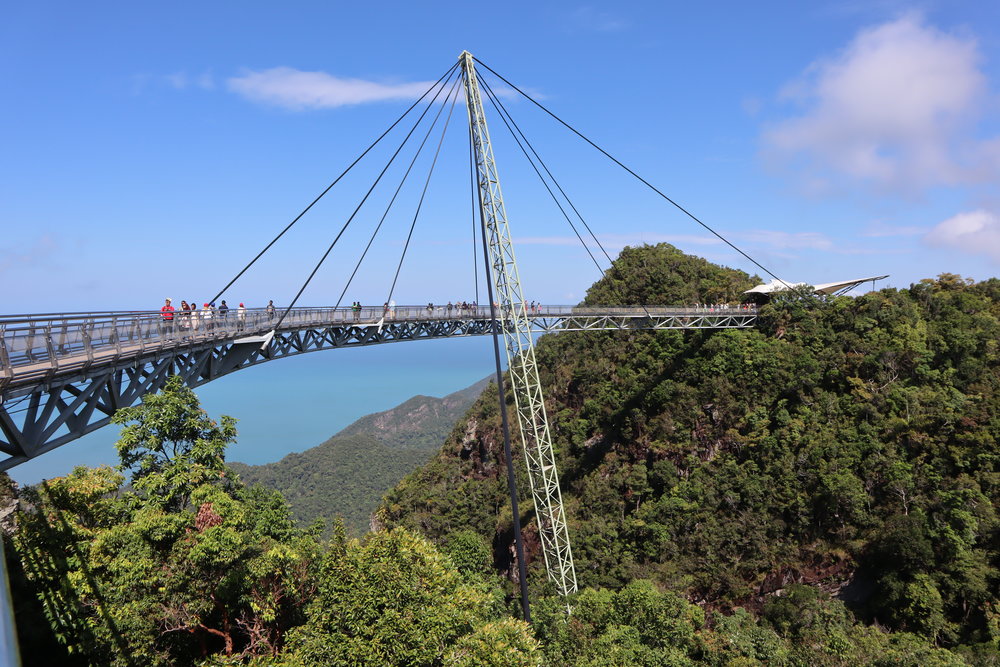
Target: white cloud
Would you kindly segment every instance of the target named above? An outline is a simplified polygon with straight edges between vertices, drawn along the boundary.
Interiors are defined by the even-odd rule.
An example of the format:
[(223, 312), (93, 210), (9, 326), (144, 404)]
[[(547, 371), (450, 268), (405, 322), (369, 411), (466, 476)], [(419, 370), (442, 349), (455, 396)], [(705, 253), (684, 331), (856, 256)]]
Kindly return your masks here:
[(914, 236), (926, 233), (927, 229), (921, 226), (891, 225), (879, 220), (870, 223), (867, 228), (861, 235), (873, 238), (906, 236)]
[(423, 82), (387, 84), (357, 79), (340, 78), (323, 72), (306, 72), (287, 67), (276, 67), (267, 70), (247, 72), (241, 76), (229, 78), (227, 84), (228, 89), (253, 101), (295, 110), (339, 107), (380, 101), (406, 99), (418, 99), (433, 83)]
[(206, 90), (212, 90), (215, 86), (214, 80), (211, 74), (207, 72), (201, 74), (197, 76), (190, 76), (185, 72), (176, 72), (165, 77), (168, 84), (178, 90), (183, 90), (193, 86)]
[(586, 6), (575, 9), (570, 16), (570, 22), (572, 26), (581, 31), (594, 32), (619, 32), (628, 28), (628, 23), (618, 16), (606, 11), (590, 6)]
[(515, 246), (530, 245), (574, 246), (580, 243), (579, 239), (574, 236), (555, 236), (553, 237), (518, 237), (512, 240)]
[(175, 89), (181, 90), (187, 87), (188, 83), (187, 75), (182, 72), (178, 72), (166, 76), (167, 82)]
[(206, 72), (195, 78), (194, 83), (197, 86), (205, 90), (211, 90), (215, 88), (215, 82), (213, 77), (210, 73)]
[(833, 242), (823, 234), (818, 232), (790, 232), (771, 230), (755, 230), (732, 235), (754, 244), (780, 249), (806, 249), (829, 250), (834, 246)]
[[(632, 234), (601, 234), (597, 236), (603, 248), (619, 250), (627, 246), (636, 246), (664, 242), (674, 244), (712, 245), (723, 243), (715, 237), (692, 235), (673, 235), (638, 233)], [(575, 236), (551, 236), (549, 237), (519, 237), (514, 240), (515, 245), (542, 245), (575, 246), (580, 245), (580, 240)], [(594, 248), (593, 238), (586, 234), (582, 234), (589, 247)]]
[(0, 247), (0, 276), (12, 270), (24, 267), (32, 267), (51, 258), (59, 249), (59, 245), (51, 235), (46, 233), (41, 236), (36, 242), (26, 249), (19, 249)]
[(979, 68), (981, 58), (974, 38), (946, 33), (924, 23), (918, 15), (910, 15), (860, 32), (839, 55), (812, 64), (803, 78), (788, 85), (781, 96), (806, 108), (803, 114), (774, 125), (763, 136), (766, 152), (778, 159), (809, 167), (806, 177), (823, 181), (827, 175), (842, 175), (883, 188), (910, 191), (936, 185), (978, 182), (998, 173), (1000, 154), (995, 141), (984, 141), (974, 136), (975, 122), (987, 97), (986, 79)]
[(932, 246), (950, 246), (971, 254), (983, 254), (1000, 263), (1000, 215), (983, 209), (960, 213), (936, 225), (923, 239)]

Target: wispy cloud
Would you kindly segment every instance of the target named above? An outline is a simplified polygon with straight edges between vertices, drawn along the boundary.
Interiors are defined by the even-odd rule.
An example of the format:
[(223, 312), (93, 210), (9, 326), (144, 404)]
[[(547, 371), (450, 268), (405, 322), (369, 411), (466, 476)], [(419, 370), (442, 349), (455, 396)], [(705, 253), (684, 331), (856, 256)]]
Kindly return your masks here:
[(239, 76), (229, 78), (226, 83), (229, 90), (252, 101), (293, 110), (332, 108), (391, 100), (408, 100), (417, 99), (431, 86), (433, 82), (381, 83), (352, 78), (342, 78), (323, 72), (308, 72), (286, 67), (277, 67), (259, 71), (249, 71)]
[(771, 230), (755, 230), (747, 232), (741, 232), (732, 236), (752, 244), (782, 250), (807, 249), (829, 250), (834, 247), (833, 242), (823, 234), (818, 232), (790, 232)]
[(908, 10), (912, 10), (915, 5), (926, 4), (925, 0), (884, 0), (838, 0), (834, 2), (819, 5), (813, 8), (816, 15), (825, 19), (834, 18), (863, 18), (870, 19), (875, 16), (880, 18), (891, 15), (897, 15)]
[(591, 6), (583, 6), (578, 8), (571, 13), (569, 22), (570, 26), (580, 31), (595, 32), (619, 32), (629, 27), (629, 23), (617, 15), (602, 9)]
[(211, 90), (215, 88), (215, 83), (214, 78), (211, 73), (206, 72), (196, 75), (190, 75), (185, 72), (178, 72), (165, 76), (169, 85), (178, 90), (182, 90), (194, 87), (204, 90)]
[[(687, 235), (673, 235), (637, 233), (633, 234), (598, 234), (598, 240), (605, 249), (618, 251), (627, 246), (637, 246), (645, 244), (666, 243), (686, 245), (714, 245), (722, 243), (716, 238), (707, 236)], [(546, 237), (519, 237), (513, 240), (516, 245), (580, 246), (580, 240), (575, 236), (548, 236)], [(594, 246), (593, 239), (585, 234), (584, 239), (590, 247)]]
[(59, 248), (58, 244), (50, 234), (44, 234), (35, 243), (26, 249), (0, 248), (0, 276), (11, 270), (26, 267), (31, 267), (44, 261), (57, 252)]
[(982, 209), (972, 211), (960, 213), (939, 223), (924, 238), (925, 242), (932, 246), (946, 246), (956, 248), (967, 253), (985, 255), (1000, 263), (1000, 214)]
[(985, 140), (975, 136), (977, 121), (988, 93), (977, 42), (970, 36), (943, 32), (926, 24), (920, 15), (908, 14), (896, 20), (861, 31), (842, 52), (812, 64), (802, 78), (784, 87), (782, 98), (801, 107), (800, 114), (775, 124), (762, 136), (766, 154), (777, 161), (805, 167), (806, 177), (822, 187), (838, 177), (869, 183), (881, 189), (914, 192), (928, 187), (984, 181), (1000, 173), (1000, 147), (995, 139)]
[[(776, 256), (787, 258), (798, 258), (797, 251), (816, 250), (831, 253), (849, 255), (884, 254), (886, 250), (837, 243), (821, 232), (791, 232), (759, 229), (745, 232), (723, 232), (726, 236), (738, 246), (762, 250)], [(634, 233), (630, 234), (599, 234), (598, 238), (605, 249), (616, 252), (627, 246), (635, 246), (665, 242), (681, 247), (700, 246), (723, 246), (723, 241), (714, 236), (704, 235), (682, 235)], [(581, 241), (574, 236), (546, 236), (542, 237), (520, 237), (513, 239), (517, 246), (537, 245), (562, 246), (577, 246)], [(593, 240), (585, 235), (586, 244), (593, 249)]]
[(928, 229), (922, 226), (893, 225), (887, 224), (882, 221), (872, 221), (862, 233), (862, 236), (873, 238), (915, 236), (927, 233)]
[(900, 247), (888, 249), (866, 245), (860, 245), (840, 240), (835, 241), (821, 232), (788, 232), (777, 230), (752, 230), (754, 231), (730, 233), (729, 237), (746, 250), (751, 249), (785, 259), (801, 259), (801, 251), (819, 251), (823, 254), (828, 254), (854, 256), (896, 254), (905, 254), (912, 252), (912, 248)]

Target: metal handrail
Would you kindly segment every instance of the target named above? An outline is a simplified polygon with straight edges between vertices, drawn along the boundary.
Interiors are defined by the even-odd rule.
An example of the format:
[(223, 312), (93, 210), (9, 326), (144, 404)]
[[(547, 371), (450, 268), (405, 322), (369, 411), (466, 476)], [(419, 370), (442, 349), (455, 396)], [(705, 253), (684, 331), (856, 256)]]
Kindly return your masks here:
[[(67, 325), (74, 321), (93, 319), (106, 319), (125, 316), (158, 317), (162, 314), (158, 308), (147, 310), (125, 310), (85, 311), (0, 315), (0, 323), (5, 325), (45, 321), (59, 321)], [(612, 310), (626, 311), (630, 312), (643, 309), (660, 312), (666, 311), (711, 312), (755, 312), (757, 307), (750, 305), (748, 310), (742, 305), (723, 304), (719, 305), (703, 305), (692, 306), (645, 306), (640, 305), (616, 306), (542, 305), (537, 306), (538, 311), (566, 313), (608, 312)], [(297, 308), (293, 311), (341, 312), (352, 313), (352, 307), (318, 306), (320, 307)], [(411, 313), (426, 310), (427, 304), (418, 305), (399, 305), (394, 309)], [(447, 311), (447, 304), (434, 304), (434, 311), (438, 313)], [(489, 304), (474, 306), (480, 313), (489, 314)], [(362, 308), (367, 311), (381, 311), (383, 306), (370, 305)], [(175, 316), (187, 312), (202, 312), (202, 307), (192, 311), (183, 311), (178, 308), (174, 310)], [(245, 308), (246, 312), (266, 312), (266, 308)], [(453, 304), (452, 312), (470, 312), (459, 311), (458, 304)], [(232, 307), (227, 310), (231, 316), (239, 309)], [(282, 308), (276, 305), (277, 312), (281, 312)], [(531, 310), (528, 304), (524, 306)]]
[[(106, 311), (102, 313), (62, 313), (26, 318), (22, 316), (0, 317), (0, 368), (37, 366), (36, 373), (49, 372), (61, 366), (60, 360), (72, 360), (71, 366), (118, 362), (132, 350), (141, 354), (195, 343), (265, 334), (273, 329), (281, 310), (254, 309), (221, 311), (175, 310), (169, 319), (159, 311)], [(463, 309), (452, 305), (416, 305), (364, 307), (357, 311), (350, 307), (305, 307), (291, 309), (282, 322), (282, 330), (321, 325), (367, 325), (412, 321), (437, 321), (453, 319), (489, 319), (492, 315), (490, 306), (477, 305)], [(522, 304), (529, 318), (590, 317), (691, 317), (709, 314), (716, 316), (756, 316), (756, 309), (751, 307), (687, 306), (671, 307), (539, 305)], [(506, 309), (500, 307), (498, 314), (502, 319)]]

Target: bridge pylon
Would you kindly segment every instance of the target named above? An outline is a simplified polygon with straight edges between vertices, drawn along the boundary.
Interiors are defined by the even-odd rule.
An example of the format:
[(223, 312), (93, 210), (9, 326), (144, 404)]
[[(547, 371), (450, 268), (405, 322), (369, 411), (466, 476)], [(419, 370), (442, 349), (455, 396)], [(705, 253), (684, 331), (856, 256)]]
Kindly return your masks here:
[(536, 364), (530, 318), (523, 295), (495, 160), (486, 121), (473, 56), (466, 51), (460, 55), (477, 175), (480, 211), (488, 250), (488, 262), (499, 310), (497, 316), (505, 342), (506, 355), (523, 447), (548, 577), (554, 582), (558, 592), (564, 596), (577, 591), (577, 582), (546, 410)]

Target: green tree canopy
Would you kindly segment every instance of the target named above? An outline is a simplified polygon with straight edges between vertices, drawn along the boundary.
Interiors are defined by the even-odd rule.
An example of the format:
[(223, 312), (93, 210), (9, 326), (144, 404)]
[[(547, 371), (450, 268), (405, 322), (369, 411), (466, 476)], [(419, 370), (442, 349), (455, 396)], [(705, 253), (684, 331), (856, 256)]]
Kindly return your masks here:
[(147, 397), (141, 406), (117, 413), (116, 422), (127, 423), (118, 446), (122, 459), (121, 470), (133, 472), (133, 488), (124, 488), (125, 476), (110, 468), (77, 468), (71, 475), (47, 482), (24, 494), (31, 507), (21, 514), (15, 544), (58, 640), (73, 654), (83, 655), (90, 664), (135, 665), (190, 664), (216, 654), (239, 658), (278, 655), (288, 629), (303, 621), (302, 611), (314, 588), (313, 563), (318, 562), (320, 547), (313, 536), (295, 529), (286, 503), (277, 493), (243, 487), (224, 467), (224, 450), (235, 434), (234, 420), (225, 416), (220, 427), (205, 415), (193, 393), (173, 377), (159, 395)]
[(184, 384), (180, 376), (172, 376), (160, 392), (146, 395), (139, 406), (118, 409), (111, 421), (124, 426), (116, 446), (120, 460), (119, 469), (131, 474), (131, 483), (136, 489), (170, 507), (181, 507), (186, 504), (193, 489), (202, 484), (223, 479), (226, 473), (224, 462), (225, 449), (236, 439), (236, 420), (224, 415), (219, 425), (202, 410), (194, 392)]
[(512, 665), (537, 665), (536, 643), (523, 623), (500, 619), (500, 610), (494, 607), (491, 594), (466, 581), (446, 557), (422, 537), (404, 529), (370, 534), (364, 541), (352, 540), (335, 544), (323, 559), (317, 596), (309, 606), (307, 623), (294, 632), (289, 659), (304, 665)]

